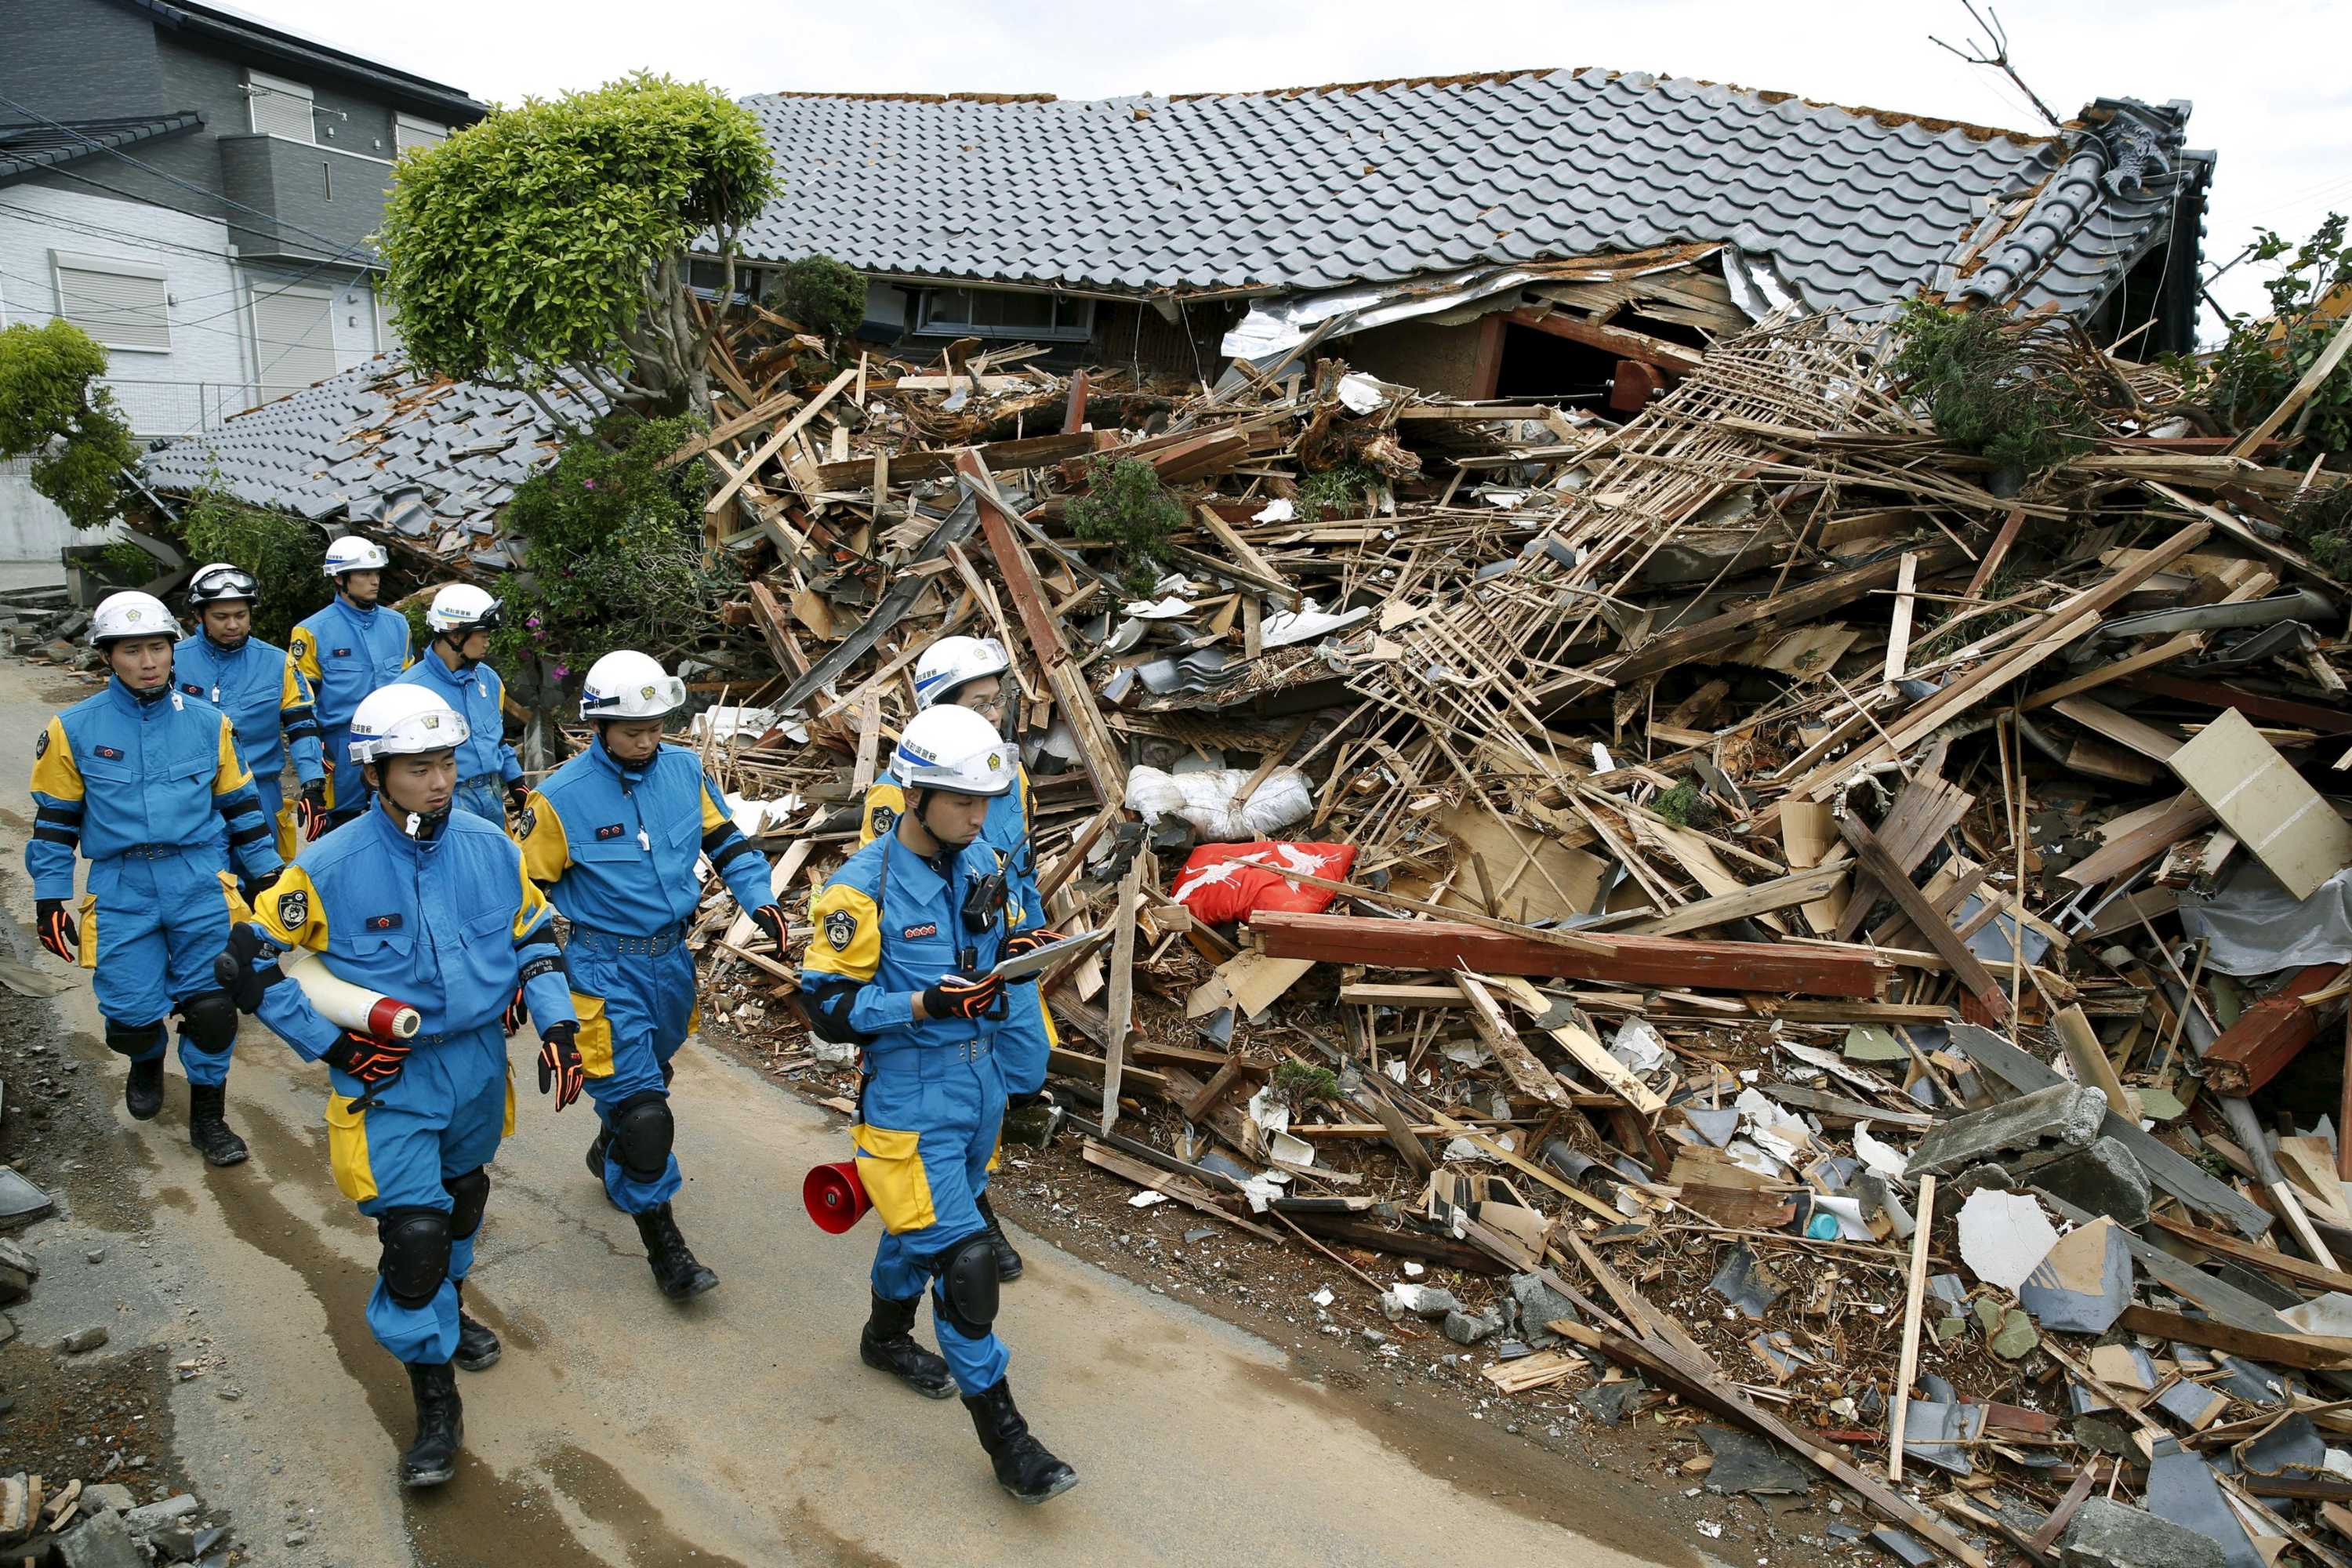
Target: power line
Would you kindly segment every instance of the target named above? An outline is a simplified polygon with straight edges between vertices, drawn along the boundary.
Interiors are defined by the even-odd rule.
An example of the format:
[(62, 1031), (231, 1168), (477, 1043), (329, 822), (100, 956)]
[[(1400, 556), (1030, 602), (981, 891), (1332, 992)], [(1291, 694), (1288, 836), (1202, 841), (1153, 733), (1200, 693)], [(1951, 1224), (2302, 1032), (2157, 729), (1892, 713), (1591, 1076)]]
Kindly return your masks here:
[(109, 146), (61, 121), (51, 119), (0, 93), (0, 103), (123, 162), (212, 201), (215, 201), (311, 237), (322, 245), (336, 246), (337, 240), (299, 225), (289, 223), (274, 214), (247, 205), (133, 157), (116, 147)]
[[(246, 270), (251, 265), (231, 252), (211, 251), (102, 228), (82, 228), (47, 221), (47, 216), (0, 204), (0, 214), (14, 215), (34, 224), (47, 224), (77, 237), (178, 251), (194, 258), (225, 261), (237, 270)], [(174, 303), (184, 306), (200, 300), (241, 294), (255, 283), (278, 281), (265, 275), (222, 289), (174, 295)], [(290, 288), (318, 269), (316, 264), (280, 286)], [(213, 320), (228, 310), (198, 320)]]
[[(238, 313), (243, 306), (233, 306), (228, 309), (188, 321), (175, 321), (166, 319), (167, 329), (175, 330), (185, 328), (254, 342), (258, 346), (290, 348), (318, 346), (305, 342), (248, 337), (243, 330), (205, 327), (204, 323)], [(58, 285), (58, 293), (89, 304), (111, 307), (113, 302)], [(0, 269), (0, 276), (43, 289), (51, 287), (51, 281)], [(335, 308), (335, 300), (331, 297), (316, 320), (322, 319)], [(294, 286), (289, 283), (263, 297), (271, 297), (287, 291)]]

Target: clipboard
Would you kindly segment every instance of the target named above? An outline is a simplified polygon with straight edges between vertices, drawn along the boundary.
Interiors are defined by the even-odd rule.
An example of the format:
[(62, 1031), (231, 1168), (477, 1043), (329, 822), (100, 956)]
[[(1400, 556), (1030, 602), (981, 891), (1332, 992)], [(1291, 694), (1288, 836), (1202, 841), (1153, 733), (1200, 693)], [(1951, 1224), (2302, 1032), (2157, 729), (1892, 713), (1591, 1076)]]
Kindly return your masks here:
[(1040, 973), (1066, 961), (1087, 955), (1109, 942), (1113, 933), (1106, 929), (1076, 933), (1017, 956), (1001, 960), (991, 973), (1008, 982)]

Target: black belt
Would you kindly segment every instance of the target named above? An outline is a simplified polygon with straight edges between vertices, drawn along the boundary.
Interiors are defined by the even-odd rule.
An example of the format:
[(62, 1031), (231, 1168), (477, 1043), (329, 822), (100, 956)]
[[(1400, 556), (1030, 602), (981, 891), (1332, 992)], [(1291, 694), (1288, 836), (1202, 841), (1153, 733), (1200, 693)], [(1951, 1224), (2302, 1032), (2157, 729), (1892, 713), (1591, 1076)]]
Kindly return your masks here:
[(202, 846), (148, 843), (130, 846), (117, 852), (108, 858), (133, 858), (152, 859), (168, 858), (184, 854)]
[(579, 925), (575, 922), (572, 927), (571, 939), (574, 944), (585, 943), (589, 948), (622, 954), (664, 955), (677, 949), (685, 940), (683, 926), (655, 935), (628, 935)]

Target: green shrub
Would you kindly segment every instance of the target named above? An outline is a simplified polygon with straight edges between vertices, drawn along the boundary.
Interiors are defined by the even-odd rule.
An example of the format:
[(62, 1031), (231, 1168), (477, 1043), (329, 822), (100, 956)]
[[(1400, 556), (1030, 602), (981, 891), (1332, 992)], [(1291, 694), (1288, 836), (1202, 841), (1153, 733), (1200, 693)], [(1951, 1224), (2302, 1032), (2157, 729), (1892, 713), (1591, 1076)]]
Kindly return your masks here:
[(1701, 792), (1694, 783), (1685, 780), (1660, 793), (1652, 804), (1652, 809), (1660, 816), (1679, 826), (1689, 826), (1694, 813), (1701, 803)]
[(2286, 529), (2326, 574), (2340, 578), (2352, 572), (2352, 482), (2325, 489), (2312, 489), (2284, 510)]
[(1132, 595), (1146, 595), (1165, 568), (1168, 537), (1184, 526), (1188, 516), (1184, 501), (1163, 485), (1152, 465), (1140, 459), (1101, 456), (1087, 460), (1087, 491), (1069, 501), (1065, 518), (1079, 540), (1109, 544)]
[(1330, 515), (1352, 515), (1361, 510), (1381, 482), (1377, 471), (1358, 462), (1343, 462), (1305, 479), (1299, 485), (1294, 505), (1299, 520), (1311, 522)]
[(298, 622), (317, 608), (330, 589), (322, 574), (325, 538), (316, 526), (285, 513), (251, 506), (215, 488), (199, 490), (182, 512), (181, 535), (192, 566), (226, 561), (255, 574), (260, 595), (253, 609), (253, 635), (283, 647)]
[[(2347, 218), (2334, 213), (2298, 247), (2271, 231), (2262, 230), (2252, 257), (2257, 261), (2288, 260), (2266, 287), (2271, 307), (2268, 317), (2231, 317), (2227, 342), (2202, 366), (2185, 365), (2190, 390), (2204, 396), (2225, 427), (2242, 430), (2253, 426), (2278, 406), (2328, 345), (2341, 323), (2341, 315), (2322, 315), (2319, 308), (2339, 291), (2352, 288), (2352, 244), (2347, 244)], [(2286, 431), (2301, 426), (2308, 452), (2339, 459), (2352, 451), (2352, 361), (2346, 361), (2323, 381)]]
[(1955, 447), (1987, 457), (1996, 467), (2031, 477), (2086, 448), (2095, 426), (2089, 401), (2054, 361), (2032, 353), (2032, 330), (2008, 321), (1996, 311), (1958, 311), (1915, 299), (1905, 302), (1897, 321), (1897, 348), (1886, 366), (1901, 391), (1925, 405), (1937, 433)]
[(862, 273), (832, 257), (820, 254), (801, 258), (786, 267), (772, 298), (773, 306), (807, 331), (832, 339), (852, 334), (864, 318), (867, 282)]
[(135, 468), (141, 455), (128, 426), (116, 412), (110, 390), (94, 383), (108, 368), (107, 352), (68, 321), (57, 319), (38, 327), (23, 321), (0, 330), (0, 458), (31, 458), (29, 477), (35, 489), (59, 508), (77, 529), (97, 528), (118, 515), (123, 493), (122, 470)]
[(505, 624), (493, 637), (491, 658), (503, 671), (527, 658), (541, 659), (554, 686), (576, 680), (595, 658), (614, 648), (633, 647), (664, 660), (711, 622), (709, 607), (734, 581), (731, 572), (705, 563), (700, 533), (706, 468), (690, 461), (662, 470), (658, 463), (693, 436), (698, 426), (686, 417), (643, 420), (617, 415), (590, 432), (572, 431), (557, 461), (519, 487), (504, 514), (504, 526), (526, 543), (526, 569), (501, 583)]
[(1312, 1101), (1335, 1101), (1339, 1098), (1340, 1090), (1338, 1077), (1330, 1068), (1312, 1066), (1286, 1058), (1276, 1066), (1272, 1079), (1274, 1088), (1296, 1109)]

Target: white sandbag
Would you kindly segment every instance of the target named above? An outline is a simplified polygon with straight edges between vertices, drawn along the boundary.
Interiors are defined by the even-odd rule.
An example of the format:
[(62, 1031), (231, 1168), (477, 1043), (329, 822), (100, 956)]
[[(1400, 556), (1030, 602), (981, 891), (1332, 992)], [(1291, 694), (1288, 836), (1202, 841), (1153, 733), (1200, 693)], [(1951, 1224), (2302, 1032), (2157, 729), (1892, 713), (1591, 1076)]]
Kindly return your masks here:
[(298, 949), (279, 956), (278, 964), (283, 974), (299, 985), (320, 1016), (338, 1027), (383, 1039), (408, 1039), (418, 1034), (422, 1019), (415, 1007), (369, 990), (335, 975), (311, 949)]
[(1217, 842), (1248, 842), (1274, 837), (1285, 827), (1307, 816), (1313, 808), (1312, 793), (1304, 773), (1294, 767), (1277, 767), (1236, 811), (1233, 801), (1255, 770), (1219, 769), (1172, 774), (1143, 765), (1130, 770), (1124, 804), (1154, 826), (1163, 816), (1176, 816), (1194, 827), (1203, 839)]

